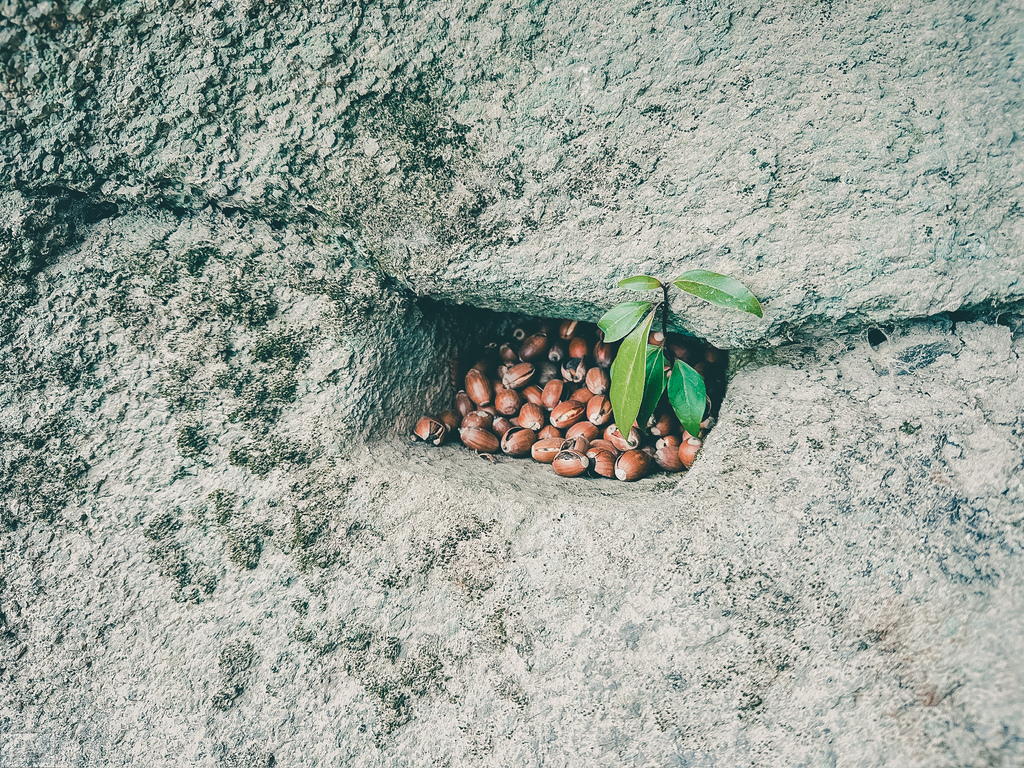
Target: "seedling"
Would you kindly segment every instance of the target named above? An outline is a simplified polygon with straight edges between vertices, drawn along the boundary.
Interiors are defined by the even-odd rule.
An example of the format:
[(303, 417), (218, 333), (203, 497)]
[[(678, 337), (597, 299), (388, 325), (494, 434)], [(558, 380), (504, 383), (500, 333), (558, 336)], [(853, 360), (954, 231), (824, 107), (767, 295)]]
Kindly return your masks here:
[[(644, 429), (665, 392), (682, 426), (692, 435), (698, 436), (707, 406), (705, 382), (699, 372), (682, 360), (674, 359), (665, 345), (648, 344), (651, 328), (660, 305), (662, 335), (667, 335), (669, 286), (652, 276), (638, 275), (619, 281), (618, 287), (640, 290), (661, 290), (661, 301), (627, 301), (613, 307), (597, 322), (607, 344), (622, 340), (610, 370), (611, 382), (609, 394), (616, 425), (622, 435), (628, 436), (634, 423)], [(681, 290), (718, 306), (744, 311), (762, 318), (762, 309), (756, 297), (739, 280), (702, 269), (686, 271), (671, 283)]]

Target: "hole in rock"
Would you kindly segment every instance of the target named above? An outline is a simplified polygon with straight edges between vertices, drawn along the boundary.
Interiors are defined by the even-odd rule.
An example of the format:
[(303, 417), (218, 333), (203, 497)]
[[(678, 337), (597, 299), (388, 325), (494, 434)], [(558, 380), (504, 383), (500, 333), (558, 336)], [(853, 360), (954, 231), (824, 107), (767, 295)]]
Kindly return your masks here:
[[(440, 398), (441, 410), (417, 413), (414, 434), (431, 451), (434, 445), (457, 446), (464, 452), (474, 451), (493, 463), (538, 462), (564, 477), (599, 477), (633, 480), (657, 474), (683, 471), (690, 466), (718, 415), (726, 388), (728, 353), (692, 336), (656, 329), (648, 336), (646, 377), (640, 383), (646, 390), (641, 412), (629, 436), (622, 436), (614, 422), (612, 376), (624, 376), (625, 364), (614, 364), (623, 342), (605, 343), (597, 324), (572, 319), (511, 314), (421, 300), (423, 313), (437, 317), (452, 350), (448, 363), (448, 398)], [(702, 377), (707, 394), (699, 434), (686, 432), (669, 396), (677, 389), (669, 385), (675, 360), (683, 361)]]

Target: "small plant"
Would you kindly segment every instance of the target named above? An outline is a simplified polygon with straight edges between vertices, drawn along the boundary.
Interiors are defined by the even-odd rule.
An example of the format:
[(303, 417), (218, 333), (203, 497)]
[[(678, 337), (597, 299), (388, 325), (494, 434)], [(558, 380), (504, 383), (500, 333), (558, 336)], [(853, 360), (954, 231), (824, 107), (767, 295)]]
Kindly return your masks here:
[[(638, 275), (619, 281), (618, 287), (640, 290), (661, 290), (661, 301), (626, 301), (613, 307), (597, 322), (607, 344), (622, 340), (610, 370), (611, 380), (609, 395), (616, 425), (623, 436), (628, 436), (634, 423), (643, 429), (666, 391), (671, 406), (683, 427), (693, 436), (698, 436), (707, 406), (705, 382), (700, 374), (683, 360), (673, 358), (667, 345), (653, 345), (648, 342), (653, 322), (660, 305), (662, 335), (667, 334), (669, 286), (652, 276)], [(686, 272), (670, 283), (679, 289), (718, 306), (741, 310), (762, 318), (762, 309), (756, 297), (739, 280), (698, 268)]]

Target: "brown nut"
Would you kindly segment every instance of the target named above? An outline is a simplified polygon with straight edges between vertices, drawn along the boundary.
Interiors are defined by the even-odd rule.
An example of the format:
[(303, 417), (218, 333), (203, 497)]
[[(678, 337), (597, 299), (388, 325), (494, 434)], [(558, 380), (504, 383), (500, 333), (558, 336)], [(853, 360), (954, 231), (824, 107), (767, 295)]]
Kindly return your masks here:
[(660, 331), (655, 331), (653, 330), (649, 332), (648, 340), (648, 344), (656, 346), (663, 346), (665, 339), (665, 335)]
[(503, 382), (504, 386), (510, 389), (518, 389), (523, 387), (530, 383), (534, 376), (536, 371), (535, 367), (530, 363), (523, 362), (510, 367), (503, 377)]
[(608, 371), (599, 367), (592, 367), (587, 372), (585, 380), (587, 389), (596, 395), (602, 395), (607, 394), (610, 386), (610, 377)]
[(550, 421), (551, 425), (562, 430), (576, 423), (582, 419), (585, 412), (585, 407), (582, 403), (571, 401), (566, 401), (555, 406), (550, 413)]
[(514, 427), (505, 433), (501, 440), (501, 448), (504, 453), (514, 456), (523, 456), (529, 453), (533, 444), (537, 442), (537, 435), (534, 430), (522, 427)]
[(551, 344), (547, 354), (548, 360), (555, 363), (560, 363), (568, 357), (567, 346), (563, 341), (556, 341)]
[(586, 420), (581, 420), (568, 428), (566, 432), (566, 438), (568, 439), (580, 436), (586, 438), (588, 442), (598, 438), (600, 434), (598, 427)]
[(712, 346), (708, 346), (705, 352), (705, 361), (713, 366), (720, 365), (724, 363), (727, 354), (722, 350)]
[(460, 429), (460, 437), (463, 443), (472, 449), (484, 453), (493, 453), (497, 451), (500, 444), (498, 438), (492, 433), (484, 429), (475, 427), (469, 427)]
[(560, 323), (559, 330), (559, 335), (563, 340), (568, 340), (575, 337), (578, 326), (578, 322), (574, 320), (564, 320)]
[(550, 439), (557, 438), (560, 442), (563, 438), (562, 431), (548, 424), (548, 425), (542, 428), (538, 433), (538, 437), (542, 439)]
[(555, 472), (561, 476), (568, 477), (575, 477), (584, 474), (590, 465), (590, 459), (583, 454), (572, 450), (567, 450), (558, 452), (552, 463)]
[(497, 377), (499, 380), (502, 379), (513, 364), (503, 363), (496, 368)]
[(592, 445), (586, 453), (587, 457), (591, 459), (592, 464), (591, 471), (597, 475), (608, 478), (614, 478), (615, 474), (615, 462), (618, 454), (600, 447), (596, 447)]
[(568, 382), (577, 383), (583, 382), (586, 376), (586, 367), (582, 359), (578, 358), (571, 358), (562, 364), (561, 372), (562, 378)]
[(699, 439), (689, 435), (685, 435), (679, 446), (679, 458), (681, 462), (686, 469), (690, 469), (695, 460), (697, 454), (701, 449), (703, 442)]
[(544, 386), (542, 393), (542, 405), (550, 410), (561, 402), (564, 390), (565, 382), (560, 379), (553, 379)]
[(648, 423), (648, 430), (651, 435), (657, 437), (665, 437), (677, 431), (679, 426), (678, 420), (671, 411), (663, 411), (652, 416)]
[(521, 393), (527, 402), (542, 406), (542, 389), (536, 385), (531, 385), (524, 388)]
[(534, 460), (543, 463), (552, 463), (552, 462), (561, 449), (562, 439), (548, 438), (546, 439), (538, 439), (531, 447), (531, 455)]
[(589, 346), (586, 340), (578, 336), (577, 336), (570, 339), (568, 349), (570, 359), (571, 358), (585, 358), (589, 353)]
[(563, 441), (561, 447), (562, 450), (573, 450), (585, 454), (590, 447), (589, 441), (583, 435), (578, 435), (571, 438), (567, 436)]
[(467, 374), (465, 379), (466, 391), (471, 400), (478, 406), (488, 405), (492, 401), (493, 395), (493, 390), (490, 382), (484, 374), (472, 368)]
[(441, 421), (430, 417), (422, 417), (418, 421), (415, 427), (414, 432), (415, 436), (421, 440), (433, 443), (435, 445), (439, 445), (443, 442), (448, 430), (447, 426)]
[(494, 417), (490, 412), (479, 410), (466, 415), (461, 422), (461, 426), (465, 428), (470, 428), (474, 427), (489, 430), (493, 428)]
[(622, 452), (637, 448), (640, 443), (640, 436), (638, 431), (635, 426), (630, 429), (628, 440), (624, 438), (616, 425), (612, 423), (605, 429), (603, 437), (614, 445), (616, 449)]
[(461, 426), (462, 416), (457, 410), (452, 409), (444, 412), (440, 415), (440, 419), (451, 433), (456, 430)]
[(476, 370), (486, 375), (492, 367), (487, 360), (479, 360), (472, 366), (472, 370)]
[(600, 439), (591, 440), (591, 448), (597, 448), (605, 450), (613, 454), (616, 459), (620, 452), (610, 441), (598, 438)]
[(479, 408), (478, 410), (488, 413), (493, 417), (497, 417), (499, 414), (496, 408), (492, 405), (487, 405)]
[(614, 348), (610, 345), (603, 342), (599, 342), (595, 345), (593, 353), (596, 364), (600, 367), (605, 369), (609, 368), (614, 358)]
[(542, 333), (536, 333), (526, 338), (523, 342), (519, 352), (520, 359), (525, 362), (530, 362), (539, 360), (545, 357), (548, 347), (548, 338), (546, 334)]
[(590, 422), (599, 427), (604, 426), (610, 422), (612, 418), (612, 408), (610, 400), (607, 395), (597, 395), (587, 401), (587, 418)]
[(458, 391), (455, 397), (456, 409), (463, 417), (474, 410), (475, 410), (475, 406), (465, 391)]
[(569, 399), (571, 401), (578, 402), (586, 405), (594, 395), (590, 390), (585, 387), (582, 387), (573, 392)]
[(546, 422), (546, 414), (543, 408), (537, 404), (528, 402), (523, 405), (519, 414), (519, 421), (521, 426), (537, 431), (541, 430)]
[(680, 438), (674, 435), (659, 438), (655, 446), (655, 453), (654, 458), (657, 464), (663, 469), (670, 472), (676, 472), (681, 471), (684, 467), (679, 455)]
[(617, 479), (628, 482), (643, 478), (649, 473), (651, 460), (647, 454), (640, 450), (628, 450), (619, 456), (615, 464), (615, 475)]
[(508, 343), (503, 343), (499, 349), (499, 354), (501, 361), (505, 364), (516, 364), (519, 360), (518, 345), (514, 346)]
[(495, 407), (501, 415), (509, 416), (513, 416), (518, 413), (523, 404), (523, 399), (519, 392), (512, 389), (504, 389), (497, 393), (495, 397)]
[(541, 363), (538, 368), (537, 381), (538, 385), (544, 386), (551, 381), (560, 378), (561, 373), (560, 368), (557, 364), (547, 361)]
[(499, 416), (494, 419), (492, 429), (493, 433), (500, 439), (502, 437), (514, 426), (510, 420), (503, 416)]

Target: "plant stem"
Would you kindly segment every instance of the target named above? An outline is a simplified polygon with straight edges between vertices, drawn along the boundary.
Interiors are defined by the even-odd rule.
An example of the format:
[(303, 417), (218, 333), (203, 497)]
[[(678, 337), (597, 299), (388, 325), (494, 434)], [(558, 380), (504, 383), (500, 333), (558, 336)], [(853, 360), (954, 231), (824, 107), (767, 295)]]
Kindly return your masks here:
[(668, 285), (662, 284), (663, 297), (661, 319), (663, 339), (663, 349), (667, 362), (671, 365), (674, 361), (670, 359), (670, 353), (667, 344), (667, 334), (668, 312), (669, 304)]

